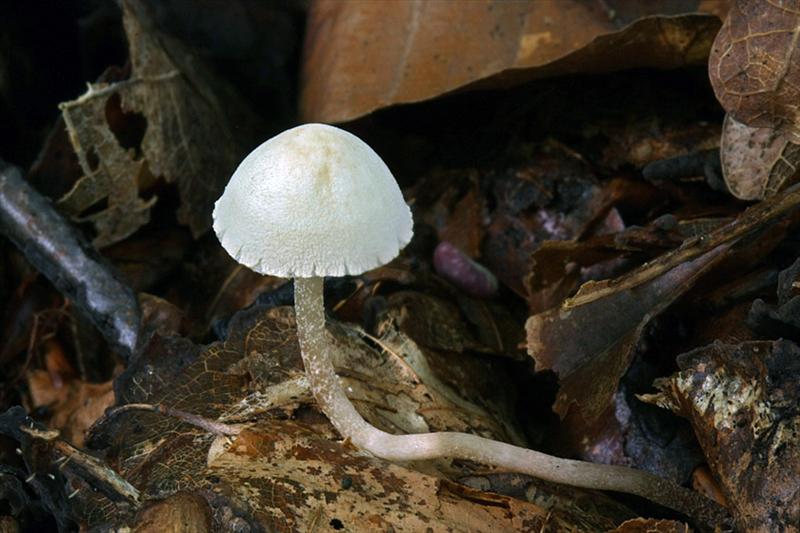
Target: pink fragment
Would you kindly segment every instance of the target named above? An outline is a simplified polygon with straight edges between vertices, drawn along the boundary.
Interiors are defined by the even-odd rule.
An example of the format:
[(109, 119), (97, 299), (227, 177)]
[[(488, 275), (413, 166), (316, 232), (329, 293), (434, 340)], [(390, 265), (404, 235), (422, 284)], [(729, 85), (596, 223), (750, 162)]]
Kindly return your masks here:
[(436, 272), (468, 295), (480, 298), (491, 298), (497, 293), (498, 285), (497, 279), (488, 269), (474, 261), (449, 242), (443, 241), (435, 248), (433, 261)]

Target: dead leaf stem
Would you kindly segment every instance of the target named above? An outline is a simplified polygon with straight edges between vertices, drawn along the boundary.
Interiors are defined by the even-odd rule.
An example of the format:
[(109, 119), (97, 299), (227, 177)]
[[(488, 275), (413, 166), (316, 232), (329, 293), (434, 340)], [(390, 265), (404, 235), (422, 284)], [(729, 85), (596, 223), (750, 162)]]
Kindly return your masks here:
[(140, 410), (160, 413), (180, 420), (220, 436), (238, 435), (242, 429), (228, 424), (210, 420), (201, 416), (165, 406), (161, 404), (154, 404), (135, 403), (120, 406), (112, 409), (107, 412), (107, 418), (111, 418), (127, 411)]

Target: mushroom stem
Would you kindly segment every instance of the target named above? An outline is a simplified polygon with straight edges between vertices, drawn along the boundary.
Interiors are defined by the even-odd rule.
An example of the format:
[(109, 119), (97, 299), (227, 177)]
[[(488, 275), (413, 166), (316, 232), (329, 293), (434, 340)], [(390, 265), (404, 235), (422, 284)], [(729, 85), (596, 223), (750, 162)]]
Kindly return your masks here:
[(555, 457), (536, 451), (466, 433), (444, 432), (404, 435), (393, 435), (375, 428), (360, 415), (346, 395), (332, 364), (329, 350), (334, 349), (326, 336), (323, 296), (323, 277), (295, 278), (295, 306), (298, 336), (306, 372), (314, 396), (319, 406), (339, 433), (357, 447), (389, 461), (416, 461), (447, 457), (473, 461), (532, 476), (548, 481), (583, 488), (615, 491), (637, 495), (683, 513), (707, 524), (718, 523), (727, 515), (722, 507), (698, 493), (644, 471), (618, 466), (598, 464)]

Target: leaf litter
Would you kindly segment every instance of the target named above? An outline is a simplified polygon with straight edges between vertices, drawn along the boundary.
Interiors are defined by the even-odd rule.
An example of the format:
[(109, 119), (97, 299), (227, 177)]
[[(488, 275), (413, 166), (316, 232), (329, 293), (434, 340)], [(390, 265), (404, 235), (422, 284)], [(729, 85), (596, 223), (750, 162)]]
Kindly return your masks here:
[[(709, 105), (690, 70), (544, 79), (554, 75), (606, 72), (629, 67), (703, 64), (728, 3), (695, 2), (691, 10), (714, 15), (681, 14), (658, 3), (645, 8), (613, 3), (597, 11), (581, 6), (531, 21), (555, 25), (576, 41), (534, 42), (530, 32), (509, 31), (515, 9), (550, 10), (487, 2), (501, 13), (494, 40), (527, 53), (493, 65), (478, 51), (460, 50), (464, 68), (429, 69), (432, 52), (459, 49), (460, 35), (429, 29), (439, 14), (406, 26), (391, 9), (360, 18), (352, 6), (313, 2), (301, 102), (306, 118), (341, 120), (371, 115), (348, 125), (382, 149), (414, 208), (417, 238), (396, 262), (361, 277), (327, 282), (331, 335), (340, 349), (335, 364), (355, 404), (370, 422), (390, 432), (465, 431), (563, 455), (643, 468), (680, 483), (692, 481), (731, 509), (739, 530), (771, 530), (796, 521), (795, 423), (796, 301), (796, 204), (791, 109), (784, 104), (791, 63), (777, 85), (732, 108), (728, 97), (763, 74), (749, 55), (744, 77), (724, 78), (742, 54), (736, 39), (748, 2), (736, 2), (710, 58), (711, 76), (728, 117)], [(101, 531), (127, 526), (142, 530), (444, 530), (688, 531), (691, 526), (644, 503), (546, 483), (460, 461), (394, 465), (364, 455), (338, 437), (314, 406), (300, 363), (291, 310), (291, 285), (238, 270), (205, 233), (212, 204), (251, 138), (246, 104), (219, 75), (193, 59), (185, 34), (163, 31), (146, 0), (122, 2), (131, 65), (108, 72), (84, 94), (61, 108), (83, 176), (56, 206), (91, 233), (112, 264), (101, 267), (138, 290), (143, 323), (135, 353), (114, 371), (114, 342), (78, 332), (70, 336), (61, 331), (26, 356), (25, 327), (14, 327), (2, 353), (10, 368), (26, 380), (2, 393), (30, 407), (32, 419), (14, 408), (1, 417), (0, 430), (9, 437), (0, 485), (12, 526), (50, 521), (53, 526)], [(42, 268), (29, 247), (23, 254), (10, 253), (0, 272), (25, 298), (0, 293), (10, 325), (32, 315), (20, 305), (53, 305), (53, 288), (29, 272)], [(60, 143), (53, 136), (28, 179), (38, 187), (51, 172), (58, 192), (74, 178), (76, 165), (56, 165)], [(330, 57), (342, 28), (390, 18), (338, 59), (354, 67), (338, 70)], [(374, 61), (375, 45), (395, 40), (407, 61)], [(357, 81), (376, 72), (392, 72), (393, 92)], [(750, 54), (782, 46), (750, 34)], [(688, 423), (638, 401), (637, 394), (688, 419)], [(280, 25), (252, 6), (235, 11)], [(76, 298), (72, 312), (98, 316)], [(768, 23), (777, 15), (765, 7), (757, 23)], [(772, 104), (769, 124), (761, 122), (764, 102)], [(752, 148), (752, 157), (736, 159), (742, 145)], [(732, 140), (734, 118), (745, 126)], [(341, 89), (360, 98), (341, 99)], [(749, 207), (734, 197), (759, 201)], [(472, 14), (458, 14), (469, 27)]]
[[(104, 417), (93, 430), (90, 445), (104, 448), (114, 467), (152, 497), (176, 491), (210, 491), (215, 513), (244, 506), (253, 526), (282, 530), (308, 529), (316, 522), (327, 524), (336, 519), (356, 531), (393, 524), (395, 529), (413, 531), (423, 526), (444, 530), (482, 531), (536, 527), (547, 521), (547, 513), (538, 506), (499, 495), (491, 506), (481, 505), (477, 495), (466, 497), (433, 471), (425, 473), (362, 456), (344, 444), (331, 442), (332, 428), (318, 416), (303, 412), (311, 398), (301, 385), (294, 384), (295, 396), (281, 391), (282, 401), (274, 401), (269, 418), (247, 420), (247, 413), (237, 413), (243, 429), (236, 437), (215, 437), (173, 419), (146, 412), (132, 411)], [(290, 308), (256, 309), (234, 319), (228, 339), (203, 349), (194, 346), (192, 358), (163, 358), (164, 353), (187, 354), (187, 340), (153, 337), (137, 367), (132, 367), (116, 382), (122, 403), (162, 403), (209, 417), (230, 417), (230, 408), (258, 392), (262, 407), (279, 388), (293, 382), (301, 375), (300, 357)], [(515, 439), (513, 419), (498, 409), (490, 410), (464, 399), (432, 372), (420, 346), (396, 329), (395, 319), (388, 316), (380, 336), (372, 340), (383, 352), (369, 348), (361, 333), (343, 325), (332, 329), (348, 367), (342, 374), (352, 398), (372, 423), (389, 431), (469, 430), (504, 439)], [(104, 523), (110, 516), (86, 516), (89, 523)], [(443, 465), (439, 468), (464, 472), (464, 467)]]

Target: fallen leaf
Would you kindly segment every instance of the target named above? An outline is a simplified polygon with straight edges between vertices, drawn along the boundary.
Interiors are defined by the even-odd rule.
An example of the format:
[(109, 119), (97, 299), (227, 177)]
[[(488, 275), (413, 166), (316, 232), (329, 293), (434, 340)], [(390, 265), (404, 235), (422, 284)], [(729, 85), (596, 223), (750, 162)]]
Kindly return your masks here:
[(800, 98), (800, 51), (797, 40), (800, 35), (800, 14), (794, 6), (755, 0), (735, 0), (732, 4), (727, 17), (714, 42), (708, 64), (709, 76), (717, 98), (728, 113), (739, 122), (754, 128), (771, 128), (790, 141), (800, 144), (800, 107), (796, 104)]
[(120, 276), (135, 292), (148, 291), (175, 271), (184, 259), (187, 249), (192, 241), (190, 233), (186, 229), (177, 227), (160, 228), (156, 231), (143, 230), (135, 236), (109, 246), (103, 250), (103, 255), (113, 264)]
[[(260, 275), (237, 263), (221, 246), (214, 233), (209, 233), (189, 247), (177, 271), (173, 273), (172, 282), (164, 297), (184, 311), (190, 326), (188, 337), (200, 337), (206, 334), (211, 327), (216, 328), (228, 321), (235, 312), (254, 303), (260, 294), (273, 290), (286, 282), (283, 278)], [(286, 303), (293, 301), (290, 297)]]
[(541, 242), (535, 231), (536, 223), (526, 223), (518, 217), (498, 213), (494, 215), (491, 223), (488, 227), (483, 247), (486, 267), (505, 285), (520, 296), (526, 295), (526, 290), (523, 283), (525, 274), (530, 269), (530, 258)]
[(547, 511), (550, 514), (543, 531), (606, 531), (631, 518), (635, 517), (635, 513), (621, 503), (606, 495), (562, 485), (556, 485), (523, 475), (511, 473), (487, 472), (476, 475), (460, 478), (458, 482), (476, 491), (480, 489), (485, 499), (487, 491), (528, 501)]
[(727, 507), (727, 500), (722, 492), (719, 484), (714, 478), (709, 468), (705, 465), (701, 465), (692, 472), (692, 488), (717, 502), (721, 505)]
[(480, 252), (480, 245), (484, 234), (483, 222), (485, 206), (483, 205), (484, 199), (478, 192), (475, 187), (471, 187), (462, 197), (455, 202), (450, 213), (441, 217), (441, 222), (437, 225), (439, 240), (450, 242), (471, 258), (477, 257)]
[(604, 129), (608, 130), (608, 146), (603, 150), (602, 165), (619, 170), (627, 164), (640, 168), (655, 161), (663, 160), (693, 152), (715, 149), (719, 146), (720, 124), (704, 121), (685, 124), (678, 116), (664, 117), (657, 114), (652, 118), (625, 123), (620, 125), (612, 120)]
[(693, 1), (683, 9), (669, 2), (589, 4), (575, 0), (553, 0), (534, 2), (479, 1), (462, 3), (436, 2), (342, 2), (319, 0), (312, 4), (307, 25), (300, 112), (306, 121), (346, 122), (387, 106), (425, 100), (473, 84), (481, 87), (514, 85), (530, 79), (574, 73), (607, 72), (636, 67), (674, 68), (682, 65), (704, 63), (720, 22), (717, 16), (697, 14), (698, 11), (723, 11), (725, 5)]
[[(418, 384), (400, 396), (382, 391), (383, 387), (370, 386), (382, 401), (372, 401), (374, 405), (398, 405), (396, 417), (414, 410), (426, 421), (424, 426), (416, 424), (417, 429), (411, 429), (411, 425), (400, 426), (406, 433), (445, 430), (475, 433), (524, 446), (526, 441), (517, 425), (512, 406), (512, 397), (496, 383), (509, 379), (496, 361), (467, 356), (469, 346), (460, 343), (472, 340), (459, 335), (456, 323), (462, 320), (457, 310), (446, 302), (418, 293), (398, 293), (389, 298), (389, 309), (376, 329), (379, 345), (388, 356), (387, 361), (364, 374), (381, 377), (383, 367), (388, 367), (383, 380), (389, 382), (401, 376), (403, 382)], [(360, 350), (349, 357), (349, 367), (357, 365), (365, 352)], [(440, 330), (421, 326), (430, 320), (442, 326)], [(404, 407), (402, 402), (407, 403), (403, 396), (413, 401)], [(377, 421), (371, 420), (375, 425), (381, 427)]]
[(795, 144), (786, 136), (769, 127), (756, 128), (740, 123), (729, 114), (724, 119), (720, 148), (720, 156), (724, 180), (730, 192), (736, 197), (743, 200), (759, 200), (776, 193), (786, 185), (791, 183), (790, 179), (795, 175), (800, 161), (800, 144)]
[(522, 297), (529, 296), (524, 282), (530, 270), (531, 256), (544, 241), (577, 238), (608, 215), (613, 202), (619, 199), (614, 182), (606, 188), (598, 186), (597, 178), (584, 160), (561, 144), (550, 142), (538, 147), (534, 155), (527, 158), (525, 163), (494, 173), (489, 173), (484, 177), (496, 201), (496, 207), (490, 214), (486, 235), (482, 244), (483, 262), (500, 281)]
[(32, 398), (34, 407), (46, 407), (51, 415), (48, 421), (48, 426), (61, 431), (65, 439), (77, 447), (83, 447), (85, 436), (92, 424), (101, 417), (106, 409), (114, 404), (115, 399), (111, 381), (100, 383), (90, 383), (80, 380), (71, 380), (59, 386), (55, 386), (50, 376), (46, 371), (35, 370), (28, 373), (28, 385)]
[(151, 329), (157, 331), (163, 335), (180, 335), (186, 333), (186, 317), (182, 310), (167, 300), (151, 294), (141, 292), (138, 296), (140, 306), (142, 313), (142, 329), (146, 331)]
[(655, 381), (660, 393), (643, 396), (642, 399), (672, 410), (690, 420), (714, 474), (720, 483), (740, 530), (762, 532), (782, 530), (791, 524), (800, 524), (800, 446), (796, 437), (800, 431), (800, 348), (791, 341), (755, 341), (732, 345), (718, 343), (694, 350), (678, 357), (681, 372)]

